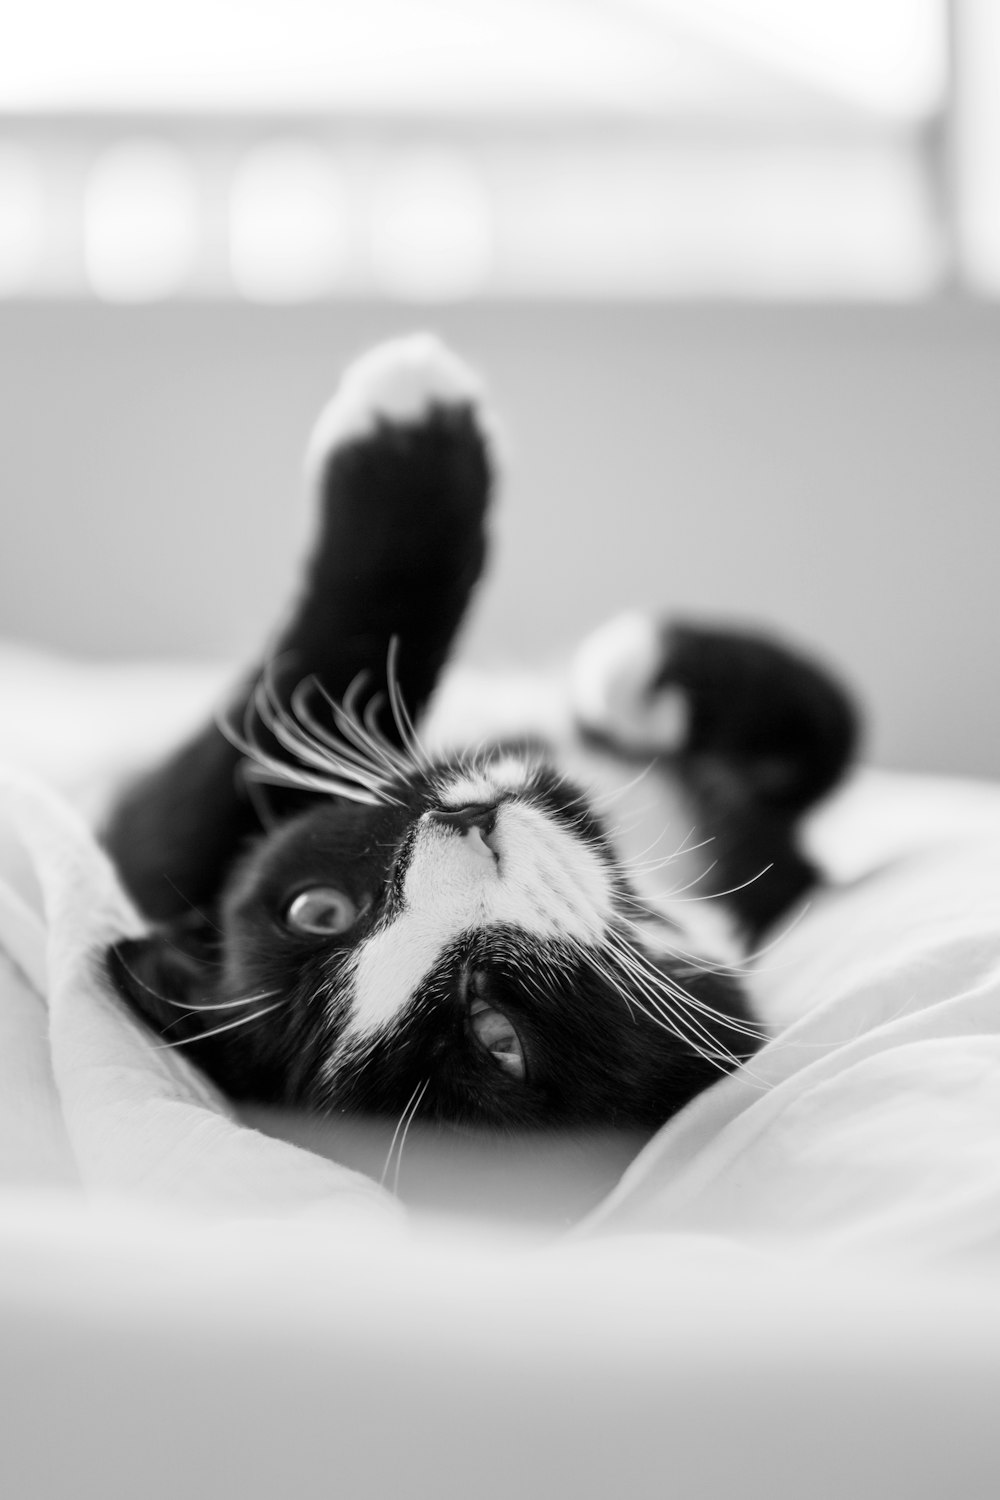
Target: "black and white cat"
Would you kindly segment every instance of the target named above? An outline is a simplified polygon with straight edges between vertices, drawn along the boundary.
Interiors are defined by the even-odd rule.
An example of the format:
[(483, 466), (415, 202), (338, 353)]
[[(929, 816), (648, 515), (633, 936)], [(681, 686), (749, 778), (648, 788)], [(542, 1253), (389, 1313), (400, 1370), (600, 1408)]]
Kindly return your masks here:
[(149, 937), (120, 943), (108, 959), (119, 989), (155, 1032), (180, 1044), (233, 1099), (324, 1113), (362, 1113), (520, 1128), (574, 1125), (651, 1129), (754, 1050), (762, 1037), (739, 980), (740, 954), (810, 886), (815, 874), (795, 845), (796, 821), (842, 775), (856, 740), (855, 714), (840, 687), (813, 663), (758, 635), (630, 616), (602, 629), (580, 648), (562, 712), (559, 693), (543, 697), (546, 736), (504, 735), (454, 749), (431, 744), (428, 706), (483, 564), (495, 458), (478, 379), (434, 338), (419, 336), (375, 349), (351, 367), (317, 427), (309, 453), (320, 531), (299, 596), (261, 663), (238, 684), (224, 714), (124, 793), (105, 836), (127, 888), (153, 924)]

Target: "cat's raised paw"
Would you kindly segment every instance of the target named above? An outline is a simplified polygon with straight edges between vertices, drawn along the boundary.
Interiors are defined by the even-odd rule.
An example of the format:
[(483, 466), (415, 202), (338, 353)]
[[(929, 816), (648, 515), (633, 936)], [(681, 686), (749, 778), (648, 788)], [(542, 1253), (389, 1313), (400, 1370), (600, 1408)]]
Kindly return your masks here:
[(653, 616), (632, 610), (613, 618), (586, 638), (576, 652), (571, 669), (572, 706), (578, 725), (586, 732), (627, 752), (664, 755), (681, 749), (689, 730), (689, 710), (686, 695), (679, 686), (658, 684), (665, 653), (662, 623)]
[(385, 342), (368, 351), (347, 368), (336, 391), (319, 416), (308, 444), (306, 456), (307, 477), (316, 482), (331, 454), (339, 448), (370, 437), (382, 422), (405, 428), (419, 426), (435, 408), (463, 408), (471, 410), (478, 428), (487, 427), (482, 384), (474, 370), (431, 333), (419, 333)]

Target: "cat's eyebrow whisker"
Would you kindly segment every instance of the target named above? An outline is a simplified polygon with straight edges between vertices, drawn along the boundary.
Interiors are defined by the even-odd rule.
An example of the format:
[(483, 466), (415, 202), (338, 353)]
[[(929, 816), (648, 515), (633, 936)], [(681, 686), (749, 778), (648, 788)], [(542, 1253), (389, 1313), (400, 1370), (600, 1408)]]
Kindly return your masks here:
[(431, 770), (432, 761), (420, 741), (408, 709), (403, 698), (398, 679), (398, 661), (400, 649), (400, 637), (395, 633), (389, 640), (386, 663), (386, 677), (389, 696), (390, 709), (403, 743), (417, 764), (425, 770)]
[(369, 737), (375, 753), (384, 755), (386, 763), (396, 767), (398, 774), (406, 774), (412, 768), (409, 757), (398, 753), (385, 736), (378, 723), (378, 716), (388, 704), (388, 695), (380, 690), (366, 703), (362, 716), (364, 730)]
[(255, 735), (251, 722), (253, 710), (252, 704), (248, 704), (243, 732), (236, 728), (232, 721), (220, 716), (216, 721), (219, 731), (244, 757), (243, 773), (245, 777), (261, 783), (341, 797), (376, 806), (381, 798), (353, 783), (330, 775), (322, 775), (287, 764), (265, 750)]
[[(362, 728), (328, 695), (314, 676), (296, 685), (286, 708), (274, 683), (276, 662), (268, 662), (244, 705), (242, 729), (236, 727), (231, 718), (217, 718), (218, 729), (246, 758), (255, 780), (370, 803), (399, 803), (388, 791), (386, 781), (407, 768), (407, 762), (386, 742)], [(329, 703), (342, 734), (339, 741), (325, 731), (309, 710), (304, 698), (310, 685), (315, 685)], [(262, 744), (256, 729), (261, 724), (297, 762), (294, 766), (280, 759)]]
[(381, 799), (385, 797), (384, 777), (367, 762), (349, 751), (318, 740), (312, 734), (309, 728), (300, 723), (281, 707), (264, 682), (258, 684), (254, 697), (257, 714), (281, 745), (300, 761), (323, 774), (332, 771), (357, 783), (373, 795)]
[[(413, 768), (413, 762), (405, 747), (402, 751), (392, 744), (371, 720), (377, 710), (378, 699), (384, 701), (384, 694), (378, 694), (369, 702), (365, 712), (371, 711), (368, 721), (363, 721), (357, 710), (356, 703), (369, 673), (358, 673), (349, 685), (340, 704), (332, 697), (317, 678), (310, 679), (333, 713), (337, 732), (346, 739), (375, 771), (381, 765), (391, 776), (404, 774)], [(335, 743), (320, 726), (317, 732), (329, 743)]]
[(330, 769), (332, 756), (327, 749), (317, 747), (306, 732), (292, 719), (277, 707), (264, 683), (260, 682), (255, 689), (254, 702), (257, 715), (282, 746), (300, 761), (322, 772)]
[(259, 783), (304, 791), (310, 791), (372, 806), (380, 805), (381, 798), (343, 780), (302, 772), (273, 760), (266, 764), (251, 759), (244, 768), (244, 775)]
[(317, 719), (307, 700), (310, 690), (323, 691), (316, 677), (311, 677), (297, 684), (290, 697), (289, 706), (300, 728), (309, 735), (322, 755), (355, 768), (380, 784), (387, 775), (392, 776), (405, 769), (405, 763), (399, 757), (391, 757), (373, 738), (369, 739), (367, 730), (363, 733), (347, 709), (327, 698), (328, 705), (333, 713), (336, 727), (333, 732)]

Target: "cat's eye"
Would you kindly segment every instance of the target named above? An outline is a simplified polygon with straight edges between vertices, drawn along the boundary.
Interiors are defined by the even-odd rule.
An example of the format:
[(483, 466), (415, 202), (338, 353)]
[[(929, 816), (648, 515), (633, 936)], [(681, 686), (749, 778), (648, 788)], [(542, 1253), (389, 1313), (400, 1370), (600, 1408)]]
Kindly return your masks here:
[(285, 912), (285, 924), (294, 931), (319, 936), (333, 936), (343, 934), (352, 928), (359, 916), (359, 907), (345, 894), (336, 888), (319, 886), (300, 892), (291, 902)]
[(475, 1038), (501, 1068), (515, 1078), (523, 1079), (525, 1075), (525, 1058), (519, 1036), (507, 1016), (481, 999), (474, 999), (469, 1008), (469, 1026)]

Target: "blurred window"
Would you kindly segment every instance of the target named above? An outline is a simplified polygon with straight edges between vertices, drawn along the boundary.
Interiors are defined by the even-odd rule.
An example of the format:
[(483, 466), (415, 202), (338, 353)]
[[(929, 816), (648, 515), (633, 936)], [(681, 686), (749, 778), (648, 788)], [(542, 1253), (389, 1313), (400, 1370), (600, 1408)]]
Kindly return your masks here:
[(287, 302), (366, 295), (431, 301), (478, 297), (675, 297), (911, 299), (955, 286), (1000, 292), (1000, 195), (991, 190), (1000, 162), (1000, 4), (995, 0), (504, 0), (171, 0), (171, 5), (137, 6), (130, 0), (35, 0), (7, 20), (0, 58), (0, 296), (94, 296), (127, 302), (186, 295)]

